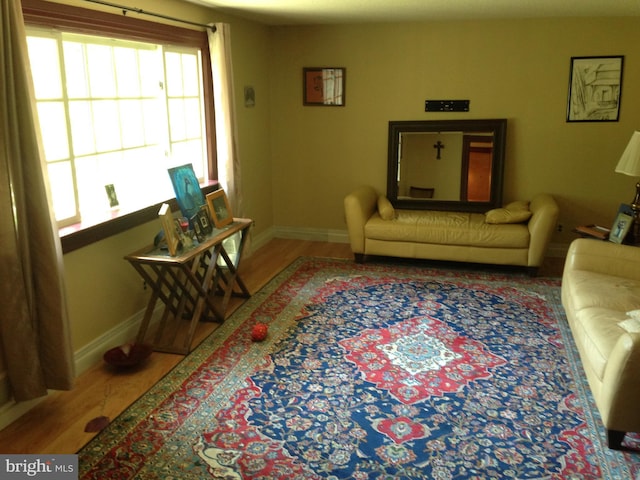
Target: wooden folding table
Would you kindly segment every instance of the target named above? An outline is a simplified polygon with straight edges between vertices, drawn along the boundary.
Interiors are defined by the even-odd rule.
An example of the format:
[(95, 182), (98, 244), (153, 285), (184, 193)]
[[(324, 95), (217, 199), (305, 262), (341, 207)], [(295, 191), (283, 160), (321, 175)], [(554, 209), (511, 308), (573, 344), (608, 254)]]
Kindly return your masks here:
[[(170, 256), (168, 251), (155, 247), (148, 247), (133, 253), (125, 257), (142, 277), (152, 292), (135, 342), (149, 344), (154, 350), (172, 353), (186, 354), (190, 352), (198, 323), (201, 319), (223, 322), (231, 295), (249, 298), (250, 294), (237, 272), (250, 227), (253, 223), (252, 219), (234, 218), (234, 222), (221, 229), (216, 229), (204, 240), (187, 249), (178, 252), (176, 256)], [(151, 339), (146, 339), (158, 300), (165, 306)], [(241, 238), (236, 252), (228, 253), (223, 242), (237, 234)]]

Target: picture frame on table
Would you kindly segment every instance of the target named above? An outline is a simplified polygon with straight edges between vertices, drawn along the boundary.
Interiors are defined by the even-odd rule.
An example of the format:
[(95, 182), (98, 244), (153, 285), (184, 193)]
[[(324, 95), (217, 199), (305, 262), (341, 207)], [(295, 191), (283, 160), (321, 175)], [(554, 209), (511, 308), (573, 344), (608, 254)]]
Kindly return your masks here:
[(223, 189), (219, 189), (206, 195), (206, 199), (210, 214), (217, 229), (221, 228), (233, 222), (233, 214), (228, 199), (224, 190)]
[(196, 215), (202, 206), (206, 204), (206, 199), (201, 189), (192, 164), (187, 164), (176, 167), (169, 168), (168, 171), (173, 187), (176, 196), (176, 200), (183, 216), (189, 219)]
[(213, 231), (213, 227), (210, 219), (208, 206), (204, 205), (199, 210), (190, 220), (190, 224), (192, 225), (194, 231), (199, 242), (201, 242)]
[(615, 220), (610, 231), (609, 240), (614, 243), (621, 244), (624, 242), (626, 237), (634, 223), (633, 211), (629, 205), (622, 204), (619, 209)]
[(168, 251), (171, 256), (176, 256), (177, 252), (181, 245), (179, 233), (179, 225), (174, 218), (169, 204), (163, 203), (158, 213), (164, 235), (164, 239), (167, 246)]

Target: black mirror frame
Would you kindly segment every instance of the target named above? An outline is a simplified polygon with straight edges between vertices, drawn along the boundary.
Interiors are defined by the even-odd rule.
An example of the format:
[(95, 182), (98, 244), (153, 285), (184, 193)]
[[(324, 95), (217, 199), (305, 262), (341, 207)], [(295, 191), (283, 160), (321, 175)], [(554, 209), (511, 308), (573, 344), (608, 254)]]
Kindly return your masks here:
[[(387, 188), (387, 197), (396, 208), (405, 209), (419, 209), (457, 211), (482, 212), (502, 206), (505, 150), (507, 119), (480, 119), (479, 120), (389, 121), (388, 146)], [(447, 131), (460, 131), (471, 134), (475, 132), (493, 132), (494, 142), (492, 166), (492, 180), (490, 198), (490, 202), (479, 202), (407, 199), (398, 199), (398, 186), (397, 182), (398, 168), (398, 151), (400, 134), (406, 132), (444, 132)]]

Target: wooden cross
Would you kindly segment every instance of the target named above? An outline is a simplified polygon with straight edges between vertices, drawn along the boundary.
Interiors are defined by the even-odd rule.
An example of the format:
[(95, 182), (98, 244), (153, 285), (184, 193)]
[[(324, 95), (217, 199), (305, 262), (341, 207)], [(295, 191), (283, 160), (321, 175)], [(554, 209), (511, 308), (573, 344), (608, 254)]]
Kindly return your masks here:
[(436, 159), (441, 159), (441, 149), (444, 149), (445, 147), (445, 146), (439, 139), (436, 144), (432, 145), (434, 146), (432, 147), (437, 149), (437, 155)]

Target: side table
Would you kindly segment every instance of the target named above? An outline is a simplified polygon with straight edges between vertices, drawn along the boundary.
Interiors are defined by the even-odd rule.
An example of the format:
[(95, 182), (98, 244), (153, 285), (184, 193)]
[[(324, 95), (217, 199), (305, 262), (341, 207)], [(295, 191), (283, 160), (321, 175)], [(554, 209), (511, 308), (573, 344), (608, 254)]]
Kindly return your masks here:
[[(125, 257), (149, 286), (152, 292), (135, 342), (149, 344), (154, 350), (171, 353), (187, 354), (191, 351), (193, 339), (198, 323), (202, 319), (223, 322), (230, 297), (234, 294), (248, 299), (251, 295), (237, 272), (250, 228), (254, 222), (250, 219), (234, 218), (234, 222), (221, 229), (215, 229), (204, 241), (197, 243), (192, 247), (178, 252), (177, 256), (170, 256), (168, 251), (155, 247), (146, 247)], [(158, 300), (165, 306), (154, 334), (150, 340), (145, 340)], [(240, 244), (233, 260), (224, 247), (223, 242), (238, 233), (240, 234)]]
[(582, 225), (575, 227), (574, 231), (584, 238), (592, 238), (600, 240), (608, 240), (610, 232), (610, 229), (605, 227), (594, 224), (588, 225)]

